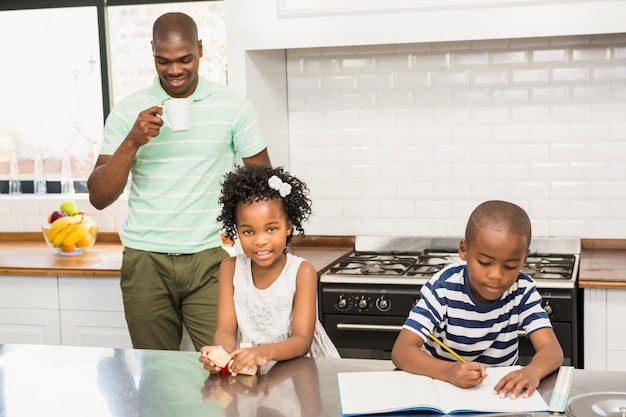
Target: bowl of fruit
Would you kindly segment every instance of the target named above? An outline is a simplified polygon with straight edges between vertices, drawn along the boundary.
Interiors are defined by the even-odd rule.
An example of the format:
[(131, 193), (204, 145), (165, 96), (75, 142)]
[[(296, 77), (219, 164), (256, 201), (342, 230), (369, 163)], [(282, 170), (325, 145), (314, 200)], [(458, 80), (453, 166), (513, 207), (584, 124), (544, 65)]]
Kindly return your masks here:
[(59, 210), (55, 210), (49, 215), (46, 223), (42, 224), (42, 232), (47, 245), (55, 252), (61, 255), (67, 256), (71, 256), (83, 254), (86, 250), (93, 246), (96, 240), (98, 230), (98, 226), (96, 221), (84, 212), (79, 210), (75, 202), (67, 201), (60, 205)]

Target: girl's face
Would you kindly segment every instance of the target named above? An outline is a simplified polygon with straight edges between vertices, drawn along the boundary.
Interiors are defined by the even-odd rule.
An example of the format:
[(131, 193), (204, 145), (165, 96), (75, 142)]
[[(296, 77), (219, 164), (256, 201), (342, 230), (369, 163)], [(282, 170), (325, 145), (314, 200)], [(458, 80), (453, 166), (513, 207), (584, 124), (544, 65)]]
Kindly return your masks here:
[(527, 240), (525, 236), (500, 232), (495, 230), (480, 228), (474, 241), (469, 244), (463, 239), (460, 244), (459, 251), (460, 258), (467, 261), (468, 279), (472, 293), (479, 302), (487, 304), (500, 298), (515, 282), (521, 269), (524, 265), (529, 252)]
[(284, 210), (279, 198), (248, 203), (238, 203), (236, 210), (236, 223), (238, 234), (244, 253), (256, 264), (260, 266), (270, 266), (281, 259), (286, 245), (287, 237), (292, 233), (292, 225)]

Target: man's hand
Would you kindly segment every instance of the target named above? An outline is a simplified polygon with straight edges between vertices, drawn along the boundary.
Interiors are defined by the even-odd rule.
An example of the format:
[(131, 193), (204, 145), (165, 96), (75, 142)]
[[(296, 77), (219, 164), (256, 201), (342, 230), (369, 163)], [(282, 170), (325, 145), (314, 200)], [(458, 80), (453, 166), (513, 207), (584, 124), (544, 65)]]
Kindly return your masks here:
[(161, 117), (163, 111), (161, 106), (157, 105), (149, 108), (139, 113), (134, 125), (127, 138), (133, 142), (138, 147), (142, 146), (148, 143), (151, 139), (159, 134), (160, 130), (164, 123)]

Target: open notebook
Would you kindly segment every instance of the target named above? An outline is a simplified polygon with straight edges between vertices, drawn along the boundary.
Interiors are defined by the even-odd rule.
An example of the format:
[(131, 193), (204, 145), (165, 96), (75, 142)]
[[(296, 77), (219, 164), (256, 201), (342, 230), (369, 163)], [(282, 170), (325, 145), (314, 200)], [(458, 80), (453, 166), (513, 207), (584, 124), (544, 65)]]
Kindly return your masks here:
[(415, 410), (426, 410), (449, 414), (463, 412), (531, 412), (548, 411), (548, 405), (536, 390), (530, 398), (520, 397), (516, 399), (502, 398), (493, 394), (493, 388), (502, 377), (513, 370), (521, 368), (518, 366), (488, 368), (488, 377), (480, 386), (467, 389), (457, 387), (447, 382), (420, 375), (413, 374), (402, 371), (360, 372), (338, 373), (339, 392), (343, 416), (352, 416), (379, 413)]

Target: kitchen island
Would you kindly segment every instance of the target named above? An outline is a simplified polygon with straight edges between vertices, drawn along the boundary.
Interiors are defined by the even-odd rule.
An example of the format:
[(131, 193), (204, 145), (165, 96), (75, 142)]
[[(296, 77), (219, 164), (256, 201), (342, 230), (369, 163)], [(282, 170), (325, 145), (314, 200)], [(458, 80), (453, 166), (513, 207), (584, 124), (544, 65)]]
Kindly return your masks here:
[[(0, 344), (0, 414), (4, 417), (29, 417), (39, 415), (54, 417), (160, 417), (230, 416), (248, 417), (266, 415), (325, 417), (341, 416), (337, 379), (337, 372), (366, 371), (386, 371), (394, 369), (392, 362), (382, 360), (298, 358), (280, 363), (271, 363), (256, 376), (211, 375), (201, 367), (196, 352), (165, 351), (59, 346)], [(626, 392), (626, 373), (575, 370), (570, 396), (601, 391)], [(549, 404), (556, 378), (554, 374), (542, 380), (539, 390)], [(546, 413), (522, 414), (527, 417), (552, 414)]]

